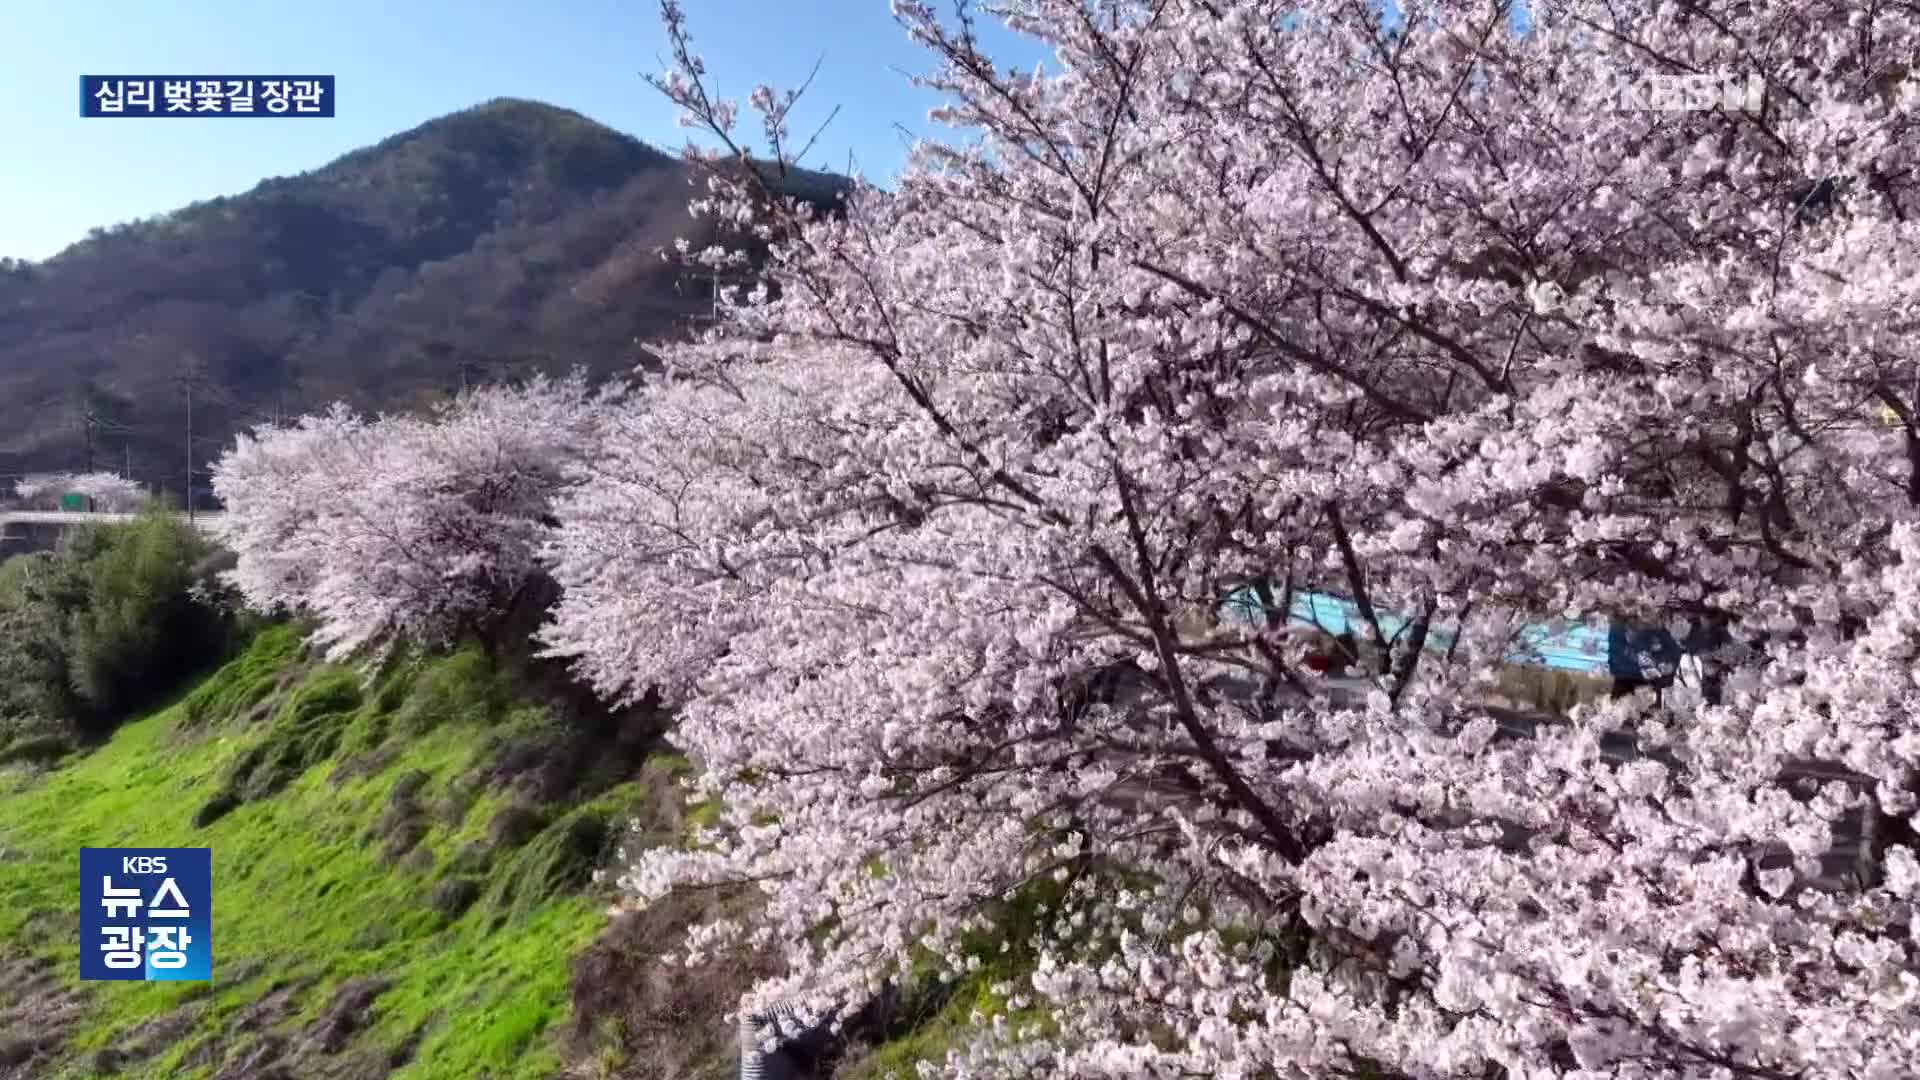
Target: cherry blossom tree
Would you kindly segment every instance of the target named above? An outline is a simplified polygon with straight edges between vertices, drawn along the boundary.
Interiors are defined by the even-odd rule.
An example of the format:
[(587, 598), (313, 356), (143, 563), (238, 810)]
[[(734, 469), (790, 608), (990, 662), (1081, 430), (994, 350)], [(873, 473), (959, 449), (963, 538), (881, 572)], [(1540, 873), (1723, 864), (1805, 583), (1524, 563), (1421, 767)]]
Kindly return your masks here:
[[(676, 889), (753, 882), (765, 906), (691, 935), (688, 960), (738, 941), (783, 948), (791, 974), (757, 987), (748, 1008), (782, 997), (818, 1011), (863, 1000), (919, 964), (960, 979), (992, 960), (991, 934), (1032, 962), (944, 1071), (963, 1076), (1887, 1078), (1920, 1075), (1914, 817), (1920, 785), (1920, 227), (1917, 16), (1909, 7), (1804, 0), (1759, 4), (1537, 2), (1518, 31), (1510, 4), (1234, 0), (1000, 0), (985, 9), (1056, 51), (1050, 68), (1010, 72), (982, 53), (970, 16), (894, 0), (896, 17), (929, 52), (954, 139), (923, 144), (893, 191), (866, 188), (820, 219), (768, 194), (757, 170), (719, 169), (698, 209), (768, 240), (767, 289), (729, 297), (725, 322), (609, 420), (604, 448), (577, 467), (548, 556), (564, 592), (544, 640), (609, 697), (660, 690), (681, 707), (676, 738), (725, 812), (696, 850), (636, 852), (624, 880), (638, 905)], [(1701, 694), (1610, 700), (1519, 739), (1485, 698), (1525, 616), (1687, 622), (1733, 639)], [(1377, 663), (1357, 708), (1312, 679), (1282, 615), (1304, 588), (1351, 596)], [(678, 66), (658, 84), (724, 147), (696, 161), (742, 160), (734, 106), (711, 96), (677, 4), (663, 4)], [(1760, 111), (1632, 109), (1628, 89), (1655, 75), (1721, 73), (1764, 81)], [(1245, 588), (1262, 598), (1270, 630), (1196, 626), (1190, 616)], [(1861, 870), (1835, 885), (1839, 819), (1866, 809)], [(792, 99), (755, 93), (778, 161)], [(1038, 929), (1010, 940), (1007, 899), (1040, 904)], [(1854, 782), (1782, 783), (1804, 758)], [(1131, 671), (1123, 693), (1088, 694), (1091, 673)]]
[(483, 387), (426, 416), (359, 417), (341, 406), (285, 428), (262, 428), (243, 435), (213, 469), (213, 487), (228, 509), (217, 529), (237, 558), (228, 579), (249, 605), (311, 615), (318, 621), (316, 639), (335, 659), (403, 639), (435, 645), (470, 636), (492, 649), (501, 625), (542, 599), (544, 577), (533, 557), (549, 520), (549, 505), (567, 464), (592, 445), (602, 400), (578, 375), (566, 380), (535, 379), (522, 387)]
[(372, 438), (368, 422), (340, 404), (325, 413), (301, 417), (286, 427), (262, 427), (242, 432), (211, 470), (211, 485), (226, 509), (214, 529), (219, 539), (235, 556), (235, 566), (226, 579), (248, 605), (267, 612), (286, 613), (302, 609), (323, 566), (324, 540), (318, 525), (330, 506), (339, 504), (339, 486), (362, 459)]
[(54, 473), (30, 475), (17, 481), (14, 486), (16, 497), (28, 508), (54, 510), (60, 508), (62, 495), (79, 494), (88, 497), (94, 511), (122, 513), (137, 511), (148, 502), (148, 492), (136, 482), (112, 473), (95, 472), (91, 473)]

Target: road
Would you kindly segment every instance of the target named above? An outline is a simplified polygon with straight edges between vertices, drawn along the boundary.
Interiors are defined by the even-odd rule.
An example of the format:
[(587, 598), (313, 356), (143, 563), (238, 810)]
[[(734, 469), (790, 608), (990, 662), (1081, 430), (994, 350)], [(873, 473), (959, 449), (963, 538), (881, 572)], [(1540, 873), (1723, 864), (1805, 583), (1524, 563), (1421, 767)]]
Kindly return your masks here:
[[(44, 525), (71, 526), (136, 521), (141, 515), (137, 513), (12, 510), (0, 510), (0, 534), (13, 525)], [(219, 512), (197, 512), (192, 523), (199, 529), (209, 529), (225, 515)], [(176, 512), (175, 516), (185, 518), (184, 512)]]

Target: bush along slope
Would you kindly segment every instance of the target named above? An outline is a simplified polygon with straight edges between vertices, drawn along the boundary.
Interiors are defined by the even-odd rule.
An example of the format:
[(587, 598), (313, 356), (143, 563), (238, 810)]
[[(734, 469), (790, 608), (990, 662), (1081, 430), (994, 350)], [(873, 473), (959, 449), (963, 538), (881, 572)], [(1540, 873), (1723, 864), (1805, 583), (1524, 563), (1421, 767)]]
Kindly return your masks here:
[[(588, 969), (575, 987), (575, 956), (585, 950), (603, 961), (637, 945), (612, 937), (588, 949), (608, 923), (595, 875), (615, 837), (634, 818), (670, 840), (679, 827), (670, 762), (644, 763), (655, 733), (649, 715), (633, 711), (618, 719), (537, 699), (474, 650), (434, 656), (395, 654), (371, 674), (307, 660), (294, 627), (263, 630), (241, 655), (165, 709), (125, 725), (100, 747), (47, 772), (19, 764), (0, 771), (0, 939), (11, 943), (0, 963), (0, 1077), (447, 1077), (548, 1077), (563, 1069), (567, 1054), (608, 1075), (625, 1067), (625, 1051), (608, 1023), (567, 1039), (573, 992), (609, 997)], [(77, 983), (78, 917), (72, 879), (80, 846), (205, 846), (213, 849), (215, 977), (211, 983)], [(703, 1073), (723, 1076), (730, 1065), (718, 1008), (685, 1041), (707, 1047)]]
[(18, 556), (0, 564), (0, 761), (51, 756), (70, 745), (103, 737), (120, 719), (176, 690), (183, 677), (224, 656), (240, 623), (221, 602), (214, 574), (221, 561), (203, 537), (172, 517), (156, 514), (128, 523), (72, 530), (53, 551)]

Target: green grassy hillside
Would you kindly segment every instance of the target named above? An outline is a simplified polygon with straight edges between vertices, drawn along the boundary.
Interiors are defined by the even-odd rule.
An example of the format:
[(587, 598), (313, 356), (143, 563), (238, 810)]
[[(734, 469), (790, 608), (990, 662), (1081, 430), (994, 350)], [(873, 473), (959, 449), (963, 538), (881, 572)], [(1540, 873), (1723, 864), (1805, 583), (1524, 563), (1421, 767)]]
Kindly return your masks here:
[[(610, 857), (624, 821), (668, 775), (634, 740), (568, 730), (545, 709), (515, 696), (475, 653), (393, 663), (376, 678), (300, 660), (295, 631), (278, 626), (172, 707), (123, 726), (106, 745), (40, 774), (18, 766), (0, 773), (0, 979), (0, 1075), (72, 1077), (391, 1076), (398, 1078), (551, 1077), (562, 1068), (558, 1035), (569, 1012), (573, 959), (609, 922), (590, 872)], [(215, 977), (211, 983), (78, 983), (77, 850), (83, 846), (203, 846), (213, 849)]]

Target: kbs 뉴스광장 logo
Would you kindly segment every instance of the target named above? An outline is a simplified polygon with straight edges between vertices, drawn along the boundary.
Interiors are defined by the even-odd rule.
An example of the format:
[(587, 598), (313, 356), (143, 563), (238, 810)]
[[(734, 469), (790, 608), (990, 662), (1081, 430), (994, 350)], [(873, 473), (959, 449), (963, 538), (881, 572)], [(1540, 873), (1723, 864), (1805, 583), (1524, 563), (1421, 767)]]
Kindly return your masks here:
[(81, 980), (204, 981), (211, 980), (211, 851), (207, 848), (81, 848), (80, 853), (80, 891), (81, 913), (80, 974)]

